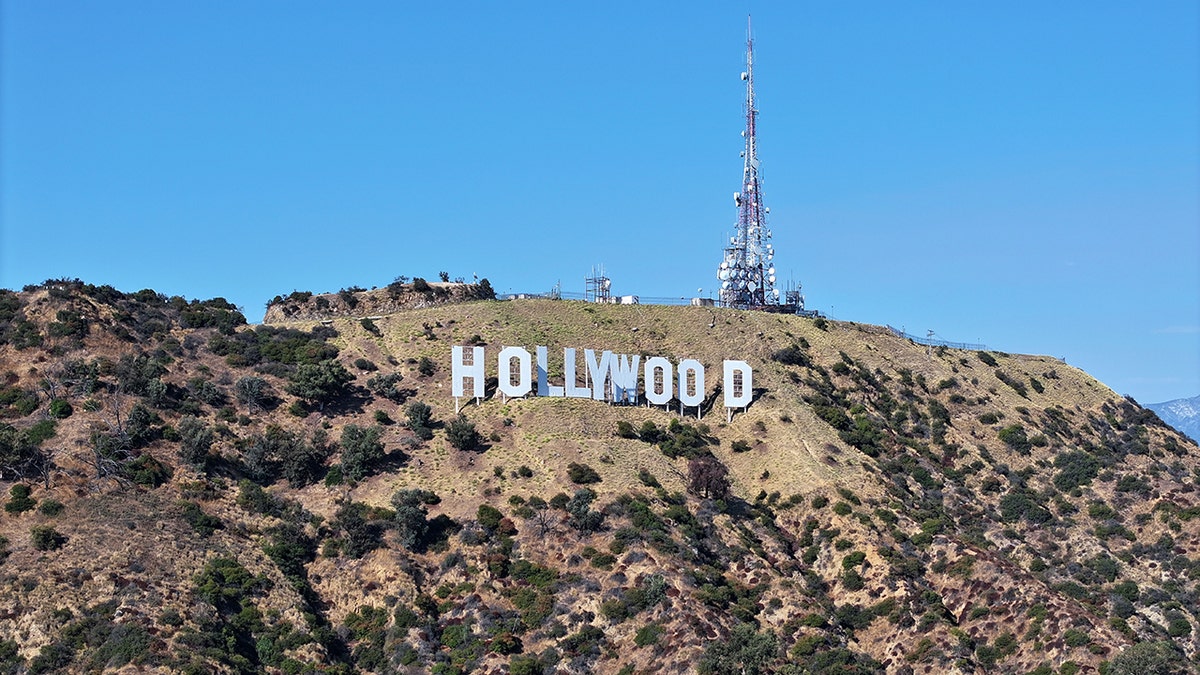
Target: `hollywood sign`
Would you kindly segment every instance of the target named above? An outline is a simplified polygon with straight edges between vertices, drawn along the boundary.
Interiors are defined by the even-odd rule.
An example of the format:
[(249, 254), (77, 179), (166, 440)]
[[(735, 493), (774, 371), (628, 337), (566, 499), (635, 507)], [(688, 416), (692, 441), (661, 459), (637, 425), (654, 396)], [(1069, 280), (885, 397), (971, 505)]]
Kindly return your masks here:
[[(674, 365), (665, 357), (650, 357), (642, 364), (640, 356), (584, 349), (584, 385), (579, 384), (578, 349), (563, 348), (563, 384), (551, 384), (548, 372), (549, 353), (546, 346), (536, 346), (536, 359), (523, 347), (504, 347), (497, 354), (498, 392), (507, 398), (520, 398), (533, 394), (544, 397), (586, 398), (601, 401), (636, 404), (639, 396), (639, 377), (644, 383), (643, 390), (647, 403), (666, 406), (674, 399), (679, 400), (681, 415), (686, 407), (696, 407), (698, 417), (705, 398), (705, 367), (696, 359), (683, 359)], [(452, 393), (456, 400), (467, 395), (480, 400), (485, 397), (485, 351), (483, 347), (452, 346)], [(743, 409), (751, 403), (753, 394), (753, 375), (751, 367), (742, 360), (724, 360), (723, 365), (723, 402), (730, 416), (733, 409)], [(468, 379), (473, 382), (469, 394), (465, 384)]]

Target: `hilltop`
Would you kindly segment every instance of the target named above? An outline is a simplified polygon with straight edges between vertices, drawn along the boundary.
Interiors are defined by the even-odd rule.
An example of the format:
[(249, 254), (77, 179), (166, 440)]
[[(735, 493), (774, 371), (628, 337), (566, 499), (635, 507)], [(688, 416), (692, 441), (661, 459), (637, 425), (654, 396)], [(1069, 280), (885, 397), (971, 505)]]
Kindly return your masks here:
[[(231, 304), (57, 281), (0, 294), (0, 487), (8, 498), (0, 525), (0, 667), (10, 671), (306, 672), (1115, 673), (1195, 672), (1200, 614), (1200, 451), (1194, 443), (1083, 372), (1050, 357), (926, 348), (871, 325), (718, 308), (602, 305), (550, 300), (479, 301), (479, 287), (354, 291), (319, 308), (313, 295), (273, 300), (269, 324), (251, 327)], [(706, 412), (578, 399), (496, 397), (496, 354), (503, 346), (548, 347), (551, 378), (561, 384), (564, 347), (698, 360), (708, 372)], [(456, 414), (451, 389), (451, 347), (484, 346), (490, 396)], [(716, 392), (724, 359), (743, 359), (754, 368), (755, 401), (728, 422)]]

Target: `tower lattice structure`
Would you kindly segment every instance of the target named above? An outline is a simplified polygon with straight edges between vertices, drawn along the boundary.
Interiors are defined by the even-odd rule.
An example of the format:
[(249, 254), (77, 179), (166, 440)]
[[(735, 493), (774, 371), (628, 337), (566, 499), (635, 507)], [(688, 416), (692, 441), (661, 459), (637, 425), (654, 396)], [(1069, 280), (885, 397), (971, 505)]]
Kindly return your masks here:
[(738, 211), (736, 231), (724, 251), (724, 258), (718, 269), (717, 276), (720, 281), (719, 301), (722, 306), (741, 308), (764, 307), (779, 304), (779, 292), (775, 285), (774, 251), (766, 219), (769, 209), (764, 206), (758, 156), (756, 131), (758, 112), (754, 89), (753, 64), (753, 40), (748, 17), (747, 33), (746, 71), (741, 74), (746, 84), (744, 147), (742, 154), (744, 161), (741, 189), (733, 194)]

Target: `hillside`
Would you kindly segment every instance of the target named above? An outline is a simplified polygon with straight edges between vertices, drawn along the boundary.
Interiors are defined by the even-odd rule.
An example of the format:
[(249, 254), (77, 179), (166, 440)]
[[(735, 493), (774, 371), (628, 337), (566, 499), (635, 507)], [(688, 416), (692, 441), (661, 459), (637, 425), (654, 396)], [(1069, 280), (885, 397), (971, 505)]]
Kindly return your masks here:
[[(1149, 412), (1053, 357), (922, 348), (875, 326), (733, 310), (535, 300), (458, 302), (468, 295), (367, 319), (296, 311), (250, 327), (232, 305), (60, 281), (0, 294), (0, 487), (8, 498), (0, 525), (0, 669), (18, 672), (806, 673), (1196, 673), (1200, 623), (1200, 450)], [(503, 346), (548, 347), (552, 382), (561, 385), (564, 347), (698, 360), (707, 372), (705, 413), (571, 398), (495, 396), (496, 356)], [(451, 347), (485, 347), (489, 397), (456, 415), (451, 390)], [(753, 367), (755, 401), (727, 423), (718, 390), (724, 359), (742, 359)]]

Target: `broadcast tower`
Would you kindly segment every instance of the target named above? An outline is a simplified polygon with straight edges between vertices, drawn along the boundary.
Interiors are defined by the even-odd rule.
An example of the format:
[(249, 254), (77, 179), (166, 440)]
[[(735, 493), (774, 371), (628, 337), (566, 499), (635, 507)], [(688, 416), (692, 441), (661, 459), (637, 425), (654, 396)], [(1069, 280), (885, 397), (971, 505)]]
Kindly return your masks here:
[(753, 40), (748, 16), (746, 70), (740, 75), (746, 83), (745, 129), (742, 133), (745, 140), (743, 177), (740, 191), (733, 194), (738, 211), (737, 231), (726, 248), (717, 275), (720, 281), (719, 302), (721, 306), (737, 308), (771, 308), (779, 303), (779, 290), (775, 287), (776, 271), (773, 263), (774, 251), (770, 242), (771, 232), (767, 227), (766, 219), (769, 209), (764, 207), (757, 153), (756, 125), (758, 113), (754, 91), (753, 66)]

